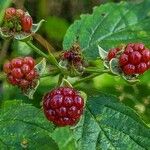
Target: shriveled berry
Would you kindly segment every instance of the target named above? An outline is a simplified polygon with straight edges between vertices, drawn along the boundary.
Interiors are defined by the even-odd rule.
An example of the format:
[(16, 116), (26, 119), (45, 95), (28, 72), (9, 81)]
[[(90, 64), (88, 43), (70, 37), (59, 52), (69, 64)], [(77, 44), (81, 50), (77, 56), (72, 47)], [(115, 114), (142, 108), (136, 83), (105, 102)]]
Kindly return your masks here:
[(20, 68), (13, 68), (11, 72), (12, 76), (18, 79), (19, 79), (23, 77), (23, 73), (22, 73)]
[(16, 12), (16, 16), (20, 19), (22, 19), (24, 17), (25, 13), (22, 9), (17, 9)]
[(30, 32), (32, 27), (32, 22), (33, 24), (32, 17), (30, 16), (25, 16), (21, 19), (21, 23), (22, 29), (24, 32)]
[(136, 66), (136, 73), (141, 74), (142, 74), (147, 70), (147, 66), (146, 63), (143, 62), (141, 63)]
[(31, 69), (33, 69), (35, 65), (35, 62), (33, 58), (31, 57), (26, 57), (23, 59), (23, 63), (29, 65)]
[[(43, 106), (45, 115), (47, 119), (51, 121), (55, 124), (59, 126), (75, 125), (79, 119), (83, 112), (84, 103), (83, 99), (76, 90), (73, 89), (68, 87), (60, 87), (56, 89), (55, 89), (48, 93), (43, 97)], [(54, 112), (56, 113), (53, 113)]]
[(16, 58), (11, 60), (11, 64), (12, 68), (18, 68), (16, 67), (20, 68), (21, 67), (23, 63), (21, 58)]
[(127, 64), (128, 62), (128, 55), (124, 54), (122, 54), (119, 59), (119, 62), (120, 66), (123, 66)]
[(129, 56), (128, 54), (129, 58), (129, 62), (134, 65), (139, 64), (141, 61), (142, 55), (137, 51), (132, 52)]
[(127, 75), (131, 75), (135, 74), (135, 66), (131, 64), (128, 64), (123, 67), (123, 72)]
[(8, 7), (5, 11), (5, 16), (3, 17), (7, 20), (9, 20), (13, 18), (16, 14), (16, 9), (11, 7), (9, 9)]
[(150, 51), (146, 49), (142, 51), (142, 61), (145, 62), (146, 62), (150, 61)]
[(12, 67), (11, 69), (11, 65), (10, 62), (6, 62), (3, 66), (3, 68), (4, 72), (8, 74), (9, 72), (10, 74)]

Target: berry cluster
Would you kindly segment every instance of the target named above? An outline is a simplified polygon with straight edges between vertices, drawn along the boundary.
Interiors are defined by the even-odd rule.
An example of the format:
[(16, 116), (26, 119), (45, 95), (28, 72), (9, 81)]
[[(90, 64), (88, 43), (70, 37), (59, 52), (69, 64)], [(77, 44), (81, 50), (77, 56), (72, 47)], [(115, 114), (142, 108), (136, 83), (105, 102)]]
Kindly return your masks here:
[(45, 115), (47, 118), (47, 119), (51, 121), (58, 126), (64, 126), (71, 125), (75, 125), (79, 119), (83, 112), (84, 103), (83, 99), (76, 90), (73, 89), (68, 87), (60, 87), (56, 89), (55, 89), (48, 93), (43, 97), (43, 106)]
[(134, 44), (128, 44), (125, 48), (124, 52), (121, 55), (119, 59), (119, 62), (120, 66), (125, 74), (129, 75), (138, 74), (142, 74), (150, 68), (150, 51), (146, 48), (145, 48), (144, 44), (136, 43)]
[(38, 77), (38, 75), (34, 67), (35, 67), (35, 62), (33, 58), (31, 57), (27, 57), (23, 58), (15, 58), (10, 61), (8, 61), (8, 62), (4, 64), (3, 69), (4, 71), (7, 75), (7, 79), (10, 84), (15, 85), (16, 85), (24, 91), (25, 91), (29, 88), (31, 88), (35, 86), (35, 83)]
[(119, 48), (111, 49), (108, 54), (107, 57), (107, 58), (109, 61), (113, 58), (118, 58), (119, 60), (119, 65), (124, 74), (129, 75), (142, 74), (150, 68), (150, 50), (146, 48), (145, 48), (144, 44), (140, 43), (129, 43), (123, 50), (121, 53)]
[(23, 10), (19, 9), (11, 8), (7, 8), (5, 11), (4, 22), (4, 26), (9, 32), (11, 31), (16, 32), (17, 30), (17, 32), (21, 31), (26, 32), (30, 32), (32, 27), (32, 23), (33, 23), (31, 15), (30, 17), (29, 14), (25, 13)]

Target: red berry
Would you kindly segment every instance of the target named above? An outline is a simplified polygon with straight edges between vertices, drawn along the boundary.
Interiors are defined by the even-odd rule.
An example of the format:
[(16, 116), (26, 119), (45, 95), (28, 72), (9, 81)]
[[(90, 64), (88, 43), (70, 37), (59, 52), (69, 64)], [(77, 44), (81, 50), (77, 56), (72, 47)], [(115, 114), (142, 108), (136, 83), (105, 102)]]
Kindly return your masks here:
[(35, 70), (31, 70), (29, 74), (26, 75), (26, 79), (29, 81), (31, 81), (36, 78), (36, 71)]
[(17, 9), (16, 12), (16, 16), (21, 19), (24, 17), (25, 13), (22, 9)]
[(6, 74), (9, 74), (10, 73), (12, 68), (11, 69), (11, 65), (10, 62), (8, 62), (3, 65), (3, 69)]
[(129, 54), (133, 52), (133, 48), (131, 46), (127, 46), (125, 49), (124, 53), (128, 55)]
[(33, 58), (31, 57), (25, 57), (23, 60), (24, 64), (30, 65), (28, 66), (32, 69), (33, 69), (35, 65), (35, 62)]
[(107, 57), (109, 61), (113, 58), (117, 57), (116, 56), (117, 50), (116, 49), (112, 49), (108, 52), (108, 56)]
[(142, 74), (147, 70), (147, 66), (146, 63), (143, 62), (141, 63), (140, 64), (136, 66), (136, 73), (141, 74)]
[(150, 61), (150, 51), (146, 49), (142, 51), (142, 61), (146, 62)]
[(148, 61), (147, 64), (147, 69), (150, 69), (150, 61)]
[(30, 31), (32, 27), (32, 22), (33, 24), (32, 17), (30, 16), (24, 16), (21, 20), (22, 30), (25, 32), (30, 32)]
[(7, 80), (10, 84), (15, 85), (19, 85), (17, 84), (21, 81), (20, 80), (15, 78), (11, 75), (9, 75), (8, 77), (7, 75)]
[(21, 67), (23, 63), (21, 58), (16, 58), (11, 60), (11, 64), (12, 68), (20, 68)]
[(128, 62), (128, 55), (124, 54), (122, 54), (119, 59), (119, 62), (120, 66), (123, 66), (127, 64)]
[(17, 78), (18, 79), (22, 78), (23, 77), (23, 73), (22, 73), (20, 68), (15, 68), (13, 69), (12, 69), (11, 73), (13, 77)]
[(128, 54), (129, 58), (129, 61), (130, 63), (135, 65), (140, 63), (142, 56), (138, 51), (136, 51), (132, 52), (129, 56)]
[(21, 69), (23, 73), (23, 74), (27, 74), (30, 73), (31, 70), (29, 65), (25, 64), (23, 64), (23, 67), (22, 65)]
[(7, 20), (12, 19), (16, 14), (16, 9), (14, 8), (7, 8), (5, 11), (5, 16), (3, 17)]
[(140, 43), (135, 43), (134, 46), (134, 50), (137, 51), (141, 51), (139, 52), (143, 51), (144, 47), (144, 44)]
[(131, 75), (135, 74), (135, 66), (131, 64), (126, 64), (128, 65), (123, 66), (123, 72), (127, 75)]
[(56, 89), (55, 89), (48, 93), (43, 97), (43, 106), (45, 115), (47, 118), (47, 119), (51, 121), (55, 124), (59, 126), (75, 125), (79, 119), (83, 112), (84, 103), (83, 99), (79, 94), (78, 92), (71, 88), (67, 87), (60, 87)]

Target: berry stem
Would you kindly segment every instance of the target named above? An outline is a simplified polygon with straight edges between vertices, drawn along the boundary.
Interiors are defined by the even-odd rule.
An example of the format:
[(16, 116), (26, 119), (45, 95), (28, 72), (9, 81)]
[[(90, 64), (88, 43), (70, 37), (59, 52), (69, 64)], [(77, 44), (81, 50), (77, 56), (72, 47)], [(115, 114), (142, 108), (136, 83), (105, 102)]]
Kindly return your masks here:
[(48, 60), (52, 65), (55, 65), (58, 69), (59, 67), (58, 62), (57, 61), (51, 52), (49, 55), (48, 55), (44, 53), (38, 48), (29, 41), (28, 41), (25, 43), (29, 46), (37, 53)]
[(108, 70), (102, 70), (98, 68), (94, 67), (88, 67), (90, 68), (85, 68), (84, 71), (90, 73), (96, 73), (100, 74), (105, 73), (110, 73), (110, 74), (112, 73)]

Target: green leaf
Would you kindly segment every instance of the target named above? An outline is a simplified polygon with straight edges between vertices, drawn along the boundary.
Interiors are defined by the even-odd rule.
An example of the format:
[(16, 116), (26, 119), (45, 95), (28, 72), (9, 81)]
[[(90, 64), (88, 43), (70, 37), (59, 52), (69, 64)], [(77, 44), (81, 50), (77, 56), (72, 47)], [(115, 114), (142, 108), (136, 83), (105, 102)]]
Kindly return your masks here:
[(122, 74), (122, 70), (120, 68), (119, 63), (117, 58), (114, 58), (110, 60), (109, 64), (111, 72), (116, 75), (121, 75)]
[(64, 49), (69, 49), (77, 39), (83, 51), (83, 53), (87, 58), (89, 60), (93, 60), (97, 58), (99, 56), (97, 48), (98, 45), (104, 49), (107, 50), (114, 47), (118, 46), (118, 45), (127, 43), (132, 42), (142, 42), (146, 44), (149, 43), (150, 39), (150, 31), (149, 27), (150, 21), (150, 11), (149, 7), (150, 5), (150, 1), (148, 0), (144, 0), (143, 2), (135, 4), (136, 3), (129, 3), (125, 2), (117, 3), (108, 3), (94, 8), (93, 13), (93, 14), (82, 15), (80, 20), (74, 21), (76, 22), (72, 25), (71, 25), (66, 34), (64, 39), (63, 46)]
[(78, 149), (87, 150), (117, 150), (142, 150), (149, 149), (150, 147), (150, 128), (143, 123), (139, 117), (133, 110), (126, 106), (120, 103), (118, 99), (114, 97), (107, 94), (102, 94), (102, 93), (97, 96), (93, 97), (89, 97), (88, 101), (86, 106), (85, 115), (83, 118), (73, 131), (74, 131), (74, 136), (76, 140), (78, 143)]
[(75, 144), (75, 143), (72, 132), (71, 131), (68, 127), (64, 127), (66, 128), (55, 128), (57, 129), (53, 132), (52, 137), (58, 144), (59, 148), (59, 150), (77, 150)]
[(46, 68), (46, 59), (44, 57), (35, 67), (37, 71), (40, 76), (43, 75), (44, 72)]
[(5, 101), (2, 105), (0, 109), (0, 129), (1, 127), (0, 134), (0, 148), (3, 149), (17, 149), (19, 150), (24, 148), (22, 147), (29, 149), (44, 149), (57, 150), (58, 148), (56, 144), (52, 138), (51, 139), (51, 134), (54, 130), (54, 126), (48, 121), (45, 118), (42, 111), (39, 109), (31, 105), (20, 102), (22, 101), (16, 100), (12, 100), (14, 101)]
[(99, 46), (98, 45), (99, 55), (102, 60), (105, 60), (107, 58), (108, 52), (107, 53), (104, 49)]

